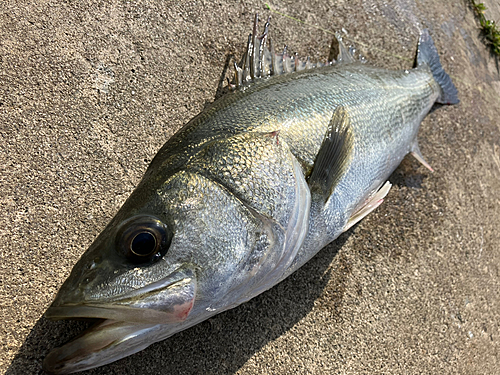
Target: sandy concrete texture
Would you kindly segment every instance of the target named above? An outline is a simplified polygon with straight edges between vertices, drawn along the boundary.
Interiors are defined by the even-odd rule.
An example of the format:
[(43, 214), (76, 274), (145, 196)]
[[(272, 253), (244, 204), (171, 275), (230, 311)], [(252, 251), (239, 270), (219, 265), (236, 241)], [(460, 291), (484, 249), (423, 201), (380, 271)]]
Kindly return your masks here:
[[(498, 65), (483, 43), (473, 13), (466, 0), (271, 1), (274, 10), (307, 22), (303, 24), (270, 11), (260, 1), (78, 1), (1, 1), (0, 11), (0, 370), (8, 374), (42, 374), (41, 362), (51, 348), (59, 346), (79, 332), (85, 322), (50, 322), (41, 317), (75, 262), (104, 227), (137, 184), (156, 151), (177, 130), (213, 100), (227, 54), (242, 55), (255, 11), (266, 17), (271, 14), (273, 40), (315, 60), (327, 57), (332, 35), (325, 31), (345, 30), (371, 64), (392, 69), (411, 68), (420, 28), (429, 27), (446, 70), (452, 75), (460, 94), (460, 106), (438, 108), (424, 120), (419, 137), (423, 153), (436, 172), (432, 175), (409, 156), (391, 177), (393, 187), (382, 207), (327, 248), (287, 280), (244, 305), (217, 316), (137, 354), (87, 374), (500, 374), (500, 246), (500, 131), (499, 127), (500, 89)], [(500, 20), (500, 9), (497, 5), (488, 16)]]

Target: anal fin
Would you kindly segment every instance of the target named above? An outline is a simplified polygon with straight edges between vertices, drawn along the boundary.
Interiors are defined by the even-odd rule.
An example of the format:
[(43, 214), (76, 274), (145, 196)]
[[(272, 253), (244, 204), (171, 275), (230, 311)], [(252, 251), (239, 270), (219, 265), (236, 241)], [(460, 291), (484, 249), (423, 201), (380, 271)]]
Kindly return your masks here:
[(354, 140), (350, 120), (347, 112), (343, 106), (338, 106), (335, 110), (328, 126), (327, 132), (316, 158), (313, 170), (309, 179), (309, 185), (312, 193), (317, 193), (321, 194), (325, 202), (327, 201), (335, 187), (346, 170), (353, 147)]
[(411, 148), (411, 154), (425, 167), (431, 172), (434, 172), (433, 168), (428, 164), (421, 153), (417, 140), (415, 140)]
[(379, 190), (365, 201), (354, 213), (348, 221), (346, 225), (343, 230), (345, 232), (365, 217), (372, 212), (379, 206), (383, 203), (385, 197), (388, 193), (392, 185), (388, 180)]

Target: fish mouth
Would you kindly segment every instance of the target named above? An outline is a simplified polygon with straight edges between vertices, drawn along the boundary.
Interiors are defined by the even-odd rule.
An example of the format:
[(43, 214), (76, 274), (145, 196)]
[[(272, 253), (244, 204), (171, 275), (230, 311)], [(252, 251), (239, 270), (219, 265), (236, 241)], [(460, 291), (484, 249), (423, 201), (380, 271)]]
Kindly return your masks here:
[(109, 300), (101, 301), (63, 302), (63, 296), (57, 296), (55, 300), (45, 313), (45, 317), (51, 320), (89, 318), (94, 318), (133, 323), (144, 323), (167, 324), (185, 321), (194, 304), (196, 289), (196, 280), (192, 270), (178, 270), (170, 276), (118, 297)]
[(44, 360), (43, 367), (45, 371), (55, 374), (67, 374), (82, 371), (107, 364), (142, 350), (154, 342), (158, 331), (169, 330), (168, 325), (174, 332), (176, 326), (186, 320), (194, 306), (196, 291), (196, 278), (191, 270), (178, 270), (168, 277), (138, 289), (121, 297), (108, 302), (90, 303), (62, 303), (58, 295), (55, 300), (45, 313), (45, 317), (52, 320), (67, 319), (96, 318), (102, 321), (61, 347), (52, 350)]

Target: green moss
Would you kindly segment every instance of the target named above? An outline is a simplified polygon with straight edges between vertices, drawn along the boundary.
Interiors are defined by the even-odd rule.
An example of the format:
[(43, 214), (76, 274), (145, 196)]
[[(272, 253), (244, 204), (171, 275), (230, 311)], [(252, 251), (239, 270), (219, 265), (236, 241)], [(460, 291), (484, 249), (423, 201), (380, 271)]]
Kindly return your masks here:
[(479, 20), (481, 25), (484, 36), (488, 43), (491, 47), (494, 54), (500, 57), (500, 31), (494, 21), (486, 19), (485, 14), (486, 8), (484, 4), (471, 0), (472, 5)]

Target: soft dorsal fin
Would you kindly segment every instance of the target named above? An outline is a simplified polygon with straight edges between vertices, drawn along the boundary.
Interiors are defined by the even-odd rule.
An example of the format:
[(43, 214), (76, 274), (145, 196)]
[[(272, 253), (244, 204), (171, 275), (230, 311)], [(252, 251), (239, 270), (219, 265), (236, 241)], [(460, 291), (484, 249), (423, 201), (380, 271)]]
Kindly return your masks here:
[(355, 51), (353, 47), (347, 48), (343, 42), (341, 34), (339, 32), (335, 32), (335, 37), (338, 43), (338, 51), (337, 62), (340, 63), (354, 63), (355, 61), (354, 56), (353, 58), (354, 51)]
[(319, 151), (311, 174), (309, 180), (311, 191), (319, 192), (323, 197), (326, 203), (334, 188), (338, 183), (341, 177), (347, 169), (349, 159), (353, 149), (354, 139), (349, 116), (346, 110), (343, 106), (338, 106), (335, 110), (328, 126), (327, 132)]
[(297, 53), (290, 55), (286, 45), (281, 53), (276, 53), (274, 42), (269, 38), (270, 16), (265, 24), (263, 33), (258, 35), (258, 25), (259, 19), (258, 14), (256, 14), (253, 28), (253, 32), (249, 35), (246, 50), (239, 64), (234, 63), (235, 72), (233, 80), (229, 85), (233, 89), (247, 86), (250, 82), (254, 82), (259, 79), (275, 75), (280, 75), (287, 74), (308, 69), (317, 68), (337, 63), (350, 63), (355, 62), (353, 55), (355, 49), (348, 49), (343, 42), (340, 33), (336, 33), (332, 44), (332, 48), (328, 60), (324, 63), (322, 62), (312, 63), (308, 57), (304, 59), (299, 58)]

